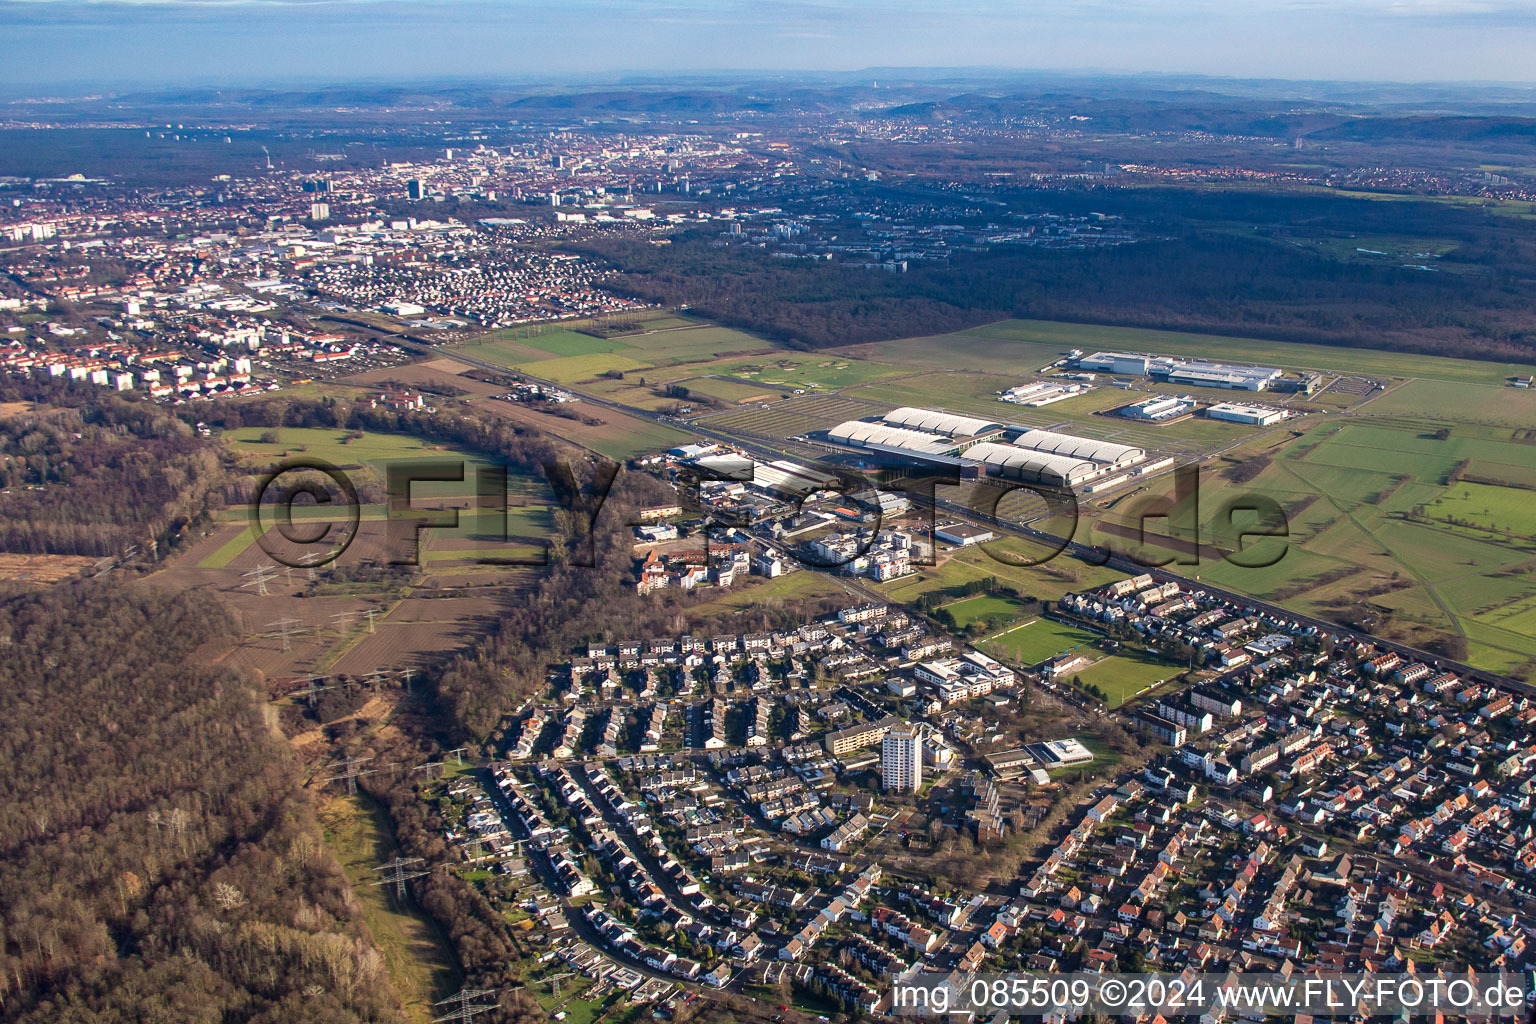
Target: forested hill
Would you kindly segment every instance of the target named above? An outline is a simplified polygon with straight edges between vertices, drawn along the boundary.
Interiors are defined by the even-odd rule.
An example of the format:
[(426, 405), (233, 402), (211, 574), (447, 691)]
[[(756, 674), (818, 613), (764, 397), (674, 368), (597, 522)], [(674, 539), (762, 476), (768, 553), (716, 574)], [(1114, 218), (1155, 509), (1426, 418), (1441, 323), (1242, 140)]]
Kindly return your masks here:
[(95, 387), (9, 381), (0, 386), (0, 401), (31, 405), (34, 410), (0, 420), (0, 550), (28, 554), (118, 555), (134, 544), (147, 551), (154, 545), (173, 542), (187, 524), (206, 514), (223, 478), (214, 444), (196, 436), (192, 428), (155, 403), (103, 394)]
[(191, 663), (192, 652), (229, 628), (222, 610), (203, 601), (83, 580), (0, 603), (0, 645), (8, 671), (0, 711), (0, 1018), (29, 1022), (312, 1022), (395, 1021), (398, 1002), (343, 876), (322, 840), (290, 750), (272, 730), (256, 697), (238, 675)]

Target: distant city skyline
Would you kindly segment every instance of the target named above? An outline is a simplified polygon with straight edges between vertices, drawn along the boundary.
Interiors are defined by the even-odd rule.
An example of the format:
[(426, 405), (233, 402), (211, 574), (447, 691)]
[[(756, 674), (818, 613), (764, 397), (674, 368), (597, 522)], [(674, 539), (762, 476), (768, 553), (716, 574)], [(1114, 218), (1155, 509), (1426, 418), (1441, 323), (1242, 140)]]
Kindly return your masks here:
[(1536, 3), (1503, 0), (1098, 0), (1023, 4), (986, 0), (961, 6), (925, 0), (798, 0), (772, 5), (684, 0), (490, 2), (486, 0), (0, 0), (0, 81), (8, 93), (94, 83), (107, 85), (258, 84), (461, 76), (561, 76), (626, 72), (845, 71), (878, 66), (1186, 73), (1231, 77), (1389, 81), (1536, 81)]

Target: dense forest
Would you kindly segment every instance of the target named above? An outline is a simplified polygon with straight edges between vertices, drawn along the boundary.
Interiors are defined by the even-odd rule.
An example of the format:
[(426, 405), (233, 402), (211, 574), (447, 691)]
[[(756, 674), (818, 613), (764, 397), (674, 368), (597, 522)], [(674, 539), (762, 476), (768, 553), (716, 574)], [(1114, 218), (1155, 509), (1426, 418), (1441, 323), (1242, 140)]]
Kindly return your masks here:
[[(1204, 209), (1191, 200), (1097, 192), (1065, 205), (1117, 209), (1136, 221), (1144, 241), (1118, 247), (1074, 250), (997, 247), (986, 253), (954, 253), (948, 264), (913, 263), (907, 273), (896, 274), (818, 261), (776, 259), (763, 250), (719, 246), (709, 233), (688, 234), (661, 248), (621, 237), (587, 242), (585, 250), (624, 269), (615, 286), (629, 295), (668, 305), (690, 304), (699, 313), (797, 347), (813, 348), (941, 333), (1007, 317), (1066, 320), (1515, 361), (1536, 361), (1536, 317), (1525, 298), (1536, 279), (1536, 246), (1506, 219), (1464, 211), (1421, 210), (1429, 204), (1224, 199)], [(1311, 247), (1351, 238), (1353, 230), (1436, 233), (1459, 244), (1431, 271), (1337, 260)]]
[(214, 446), (197, 437), (193, 429), (155, 404), (102, 394), (100, 390), (14, 382), (0, 385), (0, 401), (41, 403), (33, 411), (0, 420), (0, 550), (25, 554), (119, 555), (132, 544), (144, 550), (176, 537), (186, 525), (207, 511), (224, 479)]
[(396, 1021), (396, 997), (344, 877), (323, 842), (291, 754), (246, 681), (224, 669), (199, 667), (192, 653), (229, 630), (221, 609), (186, 597), (81, 580), (0, 604), (0, 635), (9, 671), (0, 704), (0, 885), (0, 1015), (23, 1022), (327, 1022)]

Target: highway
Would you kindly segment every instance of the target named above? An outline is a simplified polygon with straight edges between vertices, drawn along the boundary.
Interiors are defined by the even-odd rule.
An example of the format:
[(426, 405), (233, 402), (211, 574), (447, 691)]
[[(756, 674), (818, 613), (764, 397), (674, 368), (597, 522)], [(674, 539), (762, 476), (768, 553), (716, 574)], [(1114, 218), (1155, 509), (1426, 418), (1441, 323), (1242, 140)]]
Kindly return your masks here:
[[(931, 504), (949, 516), (1003, 533), (1039, 543), (1092, 564), (1103, 564), (1131, 575), (1149, 573), (1160, 582), (1175, 581), (1188, 590), (1199, 590), (1270, 615), (1290, 619), (1332, 635), (1342, 642), (1358, 640), (1473, 680), (1505, 687), (1536, 698), (1536, 686), (1403, 644), (1308, 615), (1246, 595), (1216, 587), (1164, 567), (1152, 567), (1092, 545), (1087, 545), (1037, 529), (1028, 523), (1005, 520), (962, 504), (935, 497)], [(405, 348), (438, 358), (446, 356), (475, 367), (501, 374), (513, 374), (543, 385), (571, 391), (593, 405), (681, 429), (769, 461), (798, 457), (791, 451), (711, 429), (707, 425), (632, 406), (580, 391), (560, 382), (545, 380), (435, 345), (406, 333), (390, 335)], [(331, 320), (385, 334), (390, 333), (368, 323), (329, 315)], [(886, 601), (884, 597), (860, 584), (855, 587), (871, 600)], [(916, 506), (927, 503), (926, 496), (916, 490), (906, 492)], [(844, 585), (855, 586), (847, 577), (838, 577)]]

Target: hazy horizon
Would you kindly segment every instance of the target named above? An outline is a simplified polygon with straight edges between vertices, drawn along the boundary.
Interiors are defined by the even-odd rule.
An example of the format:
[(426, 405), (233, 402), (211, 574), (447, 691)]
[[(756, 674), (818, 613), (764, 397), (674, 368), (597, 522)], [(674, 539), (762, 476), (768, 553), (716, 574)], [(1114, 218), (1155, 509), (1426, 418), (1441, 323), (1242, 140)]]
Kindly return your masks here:
[(498, 3), (487, 0), (0, 0), (0, 83), (9, 91), (97, 85), (277, 85), (292, 83), (681, 74), (851, 72), (884, 66), (895, 69), (948, 68), (992, 72), (1167, 74), (1223, 78), (1400, 83), (1536, 83), (1536, 4), (1503, 0), (1372, 0), (1351, 4), (1310, 0), (1116, 0), (1071, 4), (1049, 1), (1026, 8), (990, 0), (959, 10), (925, 0), (793, 2), (773, 6), (676, 0)]

